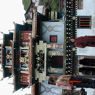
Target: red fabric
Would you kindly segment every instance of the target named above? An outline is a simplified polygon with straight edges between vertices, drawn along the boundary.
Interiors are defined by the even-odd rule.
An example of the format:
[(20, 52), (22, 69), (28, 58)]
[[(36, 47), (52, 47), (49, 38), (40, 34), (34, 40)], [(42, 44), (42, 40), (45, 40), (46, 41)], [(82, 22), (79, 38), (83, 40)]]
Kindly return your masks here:
[(87, 46), (94, 47), (95, 47), (95, 36), (81, 36), (83, 37), (79, 37), (75, 39), (75, 46), (78, 47), (83, 48)]
[(79, 80), (71, 80), (70, 79), (69, 84), (77, 84), (82, 82)]

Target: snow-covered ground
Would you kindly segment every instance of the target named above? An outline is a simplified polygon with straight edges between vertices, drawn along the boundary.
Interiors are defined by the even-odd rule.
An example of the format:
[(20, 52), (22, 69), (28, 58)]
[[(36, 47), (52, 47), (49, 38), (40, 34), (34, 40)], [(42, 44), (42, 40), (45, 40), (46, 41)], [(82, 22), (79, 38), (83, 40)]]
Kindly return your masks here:
[(31, 95), (31, 87), (26, 87), (28, 88), (22, 89), (22, 88), (17, 91), (14, 92), (13, 78), (13, 77), (14, 76), (10, 77), (3, 78), (3, 71), (0, 63), (0, 95)]
[(26, 87), (28, 88), (22, 89), (22, 88), (17, 91), (14, 92), (13, 79), (13, 77), (9, 78), (10, 77), (8, 77), (4, 78), (4, 79), (0, 81), (0, 95), (31, 95), (31, 87)]

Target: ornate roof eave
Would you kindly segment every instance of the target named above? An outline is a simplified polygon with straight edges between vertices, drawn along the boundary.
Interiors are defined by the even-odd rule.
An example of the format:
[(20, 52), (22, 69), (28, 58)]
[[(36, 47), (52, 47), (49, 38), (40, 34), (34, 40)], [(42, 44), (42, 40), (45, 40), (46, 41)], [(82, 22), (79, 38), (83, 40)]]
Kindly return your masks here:
[[(33, 10), (36, 6), (34, 5), (36, 4), (31, 1), (30, 5), (25, 14), (26, 21), (27, 23), (31, 23), (33, 18)], [(46, 21), (47, 21), (47, 17), (46, 17), (42, 14), (38, 12), (37, 11), (37, 15), (41, 20)]]
[(33, 10), (35, 3), (33, 3), (32, 0), (25, 14), (26, 21), (27, 20), (32, 20), (32, 16)]

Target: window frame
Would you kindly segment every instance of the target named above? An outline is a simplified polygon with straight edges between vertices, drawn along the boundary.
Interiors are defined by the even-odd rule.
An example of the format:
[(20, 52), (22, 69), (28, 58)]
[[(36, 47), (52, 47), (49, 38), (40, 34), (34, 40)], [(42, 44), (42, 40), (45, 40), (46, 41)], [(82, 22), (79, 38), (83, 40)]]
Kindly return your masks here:
[[(77, 28), (80, 29), (91, 29), (92, 23), (92, 17), (90, 16), (77, 16)], [(85, 24), (83, 27), (82, 24)], [(82, 19), (83, 21), (81, 21)], [(83, 20), (83, 19), (84, 19), (85, 20)], [(88, 25), (88, 26), (87, 27), (87, 25)]]

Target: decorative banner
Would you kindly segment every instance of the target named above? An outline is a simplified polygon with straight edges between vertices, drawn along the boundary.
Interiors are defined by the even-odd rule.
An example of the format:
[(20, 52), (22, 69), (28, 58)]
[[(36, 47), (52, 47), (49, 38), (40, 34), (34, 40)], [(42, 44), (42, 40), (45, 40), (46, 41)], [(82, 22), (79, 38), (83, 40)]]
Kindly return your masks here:
[(8, 46), (4, 47), (6, 48), (6, 62), (5, 67), (8, 66), (12, 66), (12, 47)]
[(14, 79), (15, 85), (15, 90), (20, 89), (18, 88), (23, 88), (29, 85), (30, 81), (30, 77), (29, 72), (30, 74), (29, 69), (30, 71), (29, 62), (29, 51), (30, 43), (30, 39), (32, 28), (31, 24), (29, 24), (25, 23), (24, 25), (18, 24), (15, 25), (15, 30), (16, 30), (14, 34), (14, 49), (15, 47), (14, 52), (14, 69), (15, 67), (14, 71), (15, 75)]
[(29, 83), (29, 49), (24, 47), (25, 48), (20, 48), (20, 64), (19, 65), (20, 69), (19, 67), (20, 71), (20, 84), (21, 84), (25, 85), (23, 84), (28, 85)]
[(44, 51), (43, 50), (39, 50), (39, 53), (38, 51), (36, 59), (37, 63), (36, 62), (37, 69), (40, 73), (44, 71), (45, 62), (44, 64), (45, 58)]

